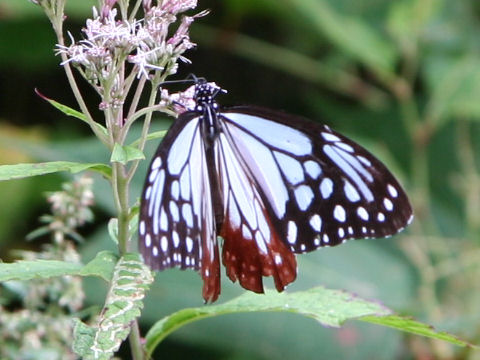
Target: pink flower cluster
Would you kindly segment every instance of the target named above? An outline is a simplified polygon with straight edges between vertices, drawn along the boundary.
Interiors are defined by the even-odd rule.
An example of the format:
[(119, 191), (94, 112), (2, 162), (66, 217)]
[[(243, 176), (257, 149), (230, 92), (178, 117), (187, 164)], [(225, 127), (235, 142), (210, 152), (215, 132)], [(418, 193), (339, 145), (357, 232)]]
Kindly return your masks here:
[(189, 28), (195, 18), (206, 15), (206, 11), (193, 16), (182, 16), (175, 32), (169, 37), (169, 29), (178, 19), (179, 14), (187, 10), (195, 8), (197, 4), (197, 0), (172, 0), (164, 1), (156, 6), (152, 6), (152, 0), (143, 0), (144, 14), (144, 19), (139, 20), (117, 19), (116, 0), (105, 1), (100, 13), (94, 8), (92, 19), (88, 19), (83, 30), (84, 39), (76, 42), (69, 33), (72, 42), (70, 46), (57, 45), (57, 53), (65, 53), (68, 59), (62, 65), (68, 62), (76, 66), (87, 80), (97, 86), (102, 86), (104, 81), (109, 81), (114, 78), (127, 61), (134, 65), (132, 72), (138, 77), (144, 76), (148, 79), (155, 71), (170, 75), (177, 71), (178, 60), (185, 62), (190, 61), (182, 55), (187, 50), (195, 46), (189, 39)]

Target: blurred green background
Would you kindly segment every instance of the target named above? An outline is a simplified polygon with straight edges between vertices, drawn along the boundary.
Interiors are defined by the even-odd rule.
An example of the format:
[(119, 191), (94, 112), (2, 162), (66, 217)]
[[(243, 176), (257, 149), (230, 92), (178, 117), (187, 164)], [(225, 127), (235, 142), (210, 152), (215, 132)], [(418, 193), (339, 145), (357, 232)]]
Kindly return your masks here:
[[(415, 210), (415, 222), (405, 233), (388, 240), (355, 241), (298, 257), (299, 276), (288, 292), (320, 285), (344, 289), (381, 302), (400, 313), (410, 315), (479, 345), (480, 341), (480, 123), (480, 3), (476, 0), (357, 0), (200, 0), (198, 10), (211, 9), (210, 16), (198, 19), (191, 29), (191, 38), (199, 46), (186, 54), (193, 64), (180, 66), (177, 79), (192, 73), (216, 82), (229, 91), (220, 101), (227, 104), (255, 104), (288, 111), (327, 124), (370, 149), (392, 168), (410, 194)], [(0, 164), (58, 160), (107, 162), (110, 154), (91, 137), (86, 125), (59, 113), (33, 93), (35, 88), (50, 98), (76, 108), (58, 58), (53, 53), (55, 38), (42, 10), (25, 0), (1, 0), (0, 5)], [(366, 359), (419, 358), (480, 359), (479, 353), (369, 325), (348, 323), (340, 329), (323, 329), (312, 320), (286, 314), (247, 314), (207, 319), (181, 329), (160, 346), (155, 356), (192, 357), (199, 359), (302, 359), (325, 358)], [(25, 235), (39, 225), (38, 216), (49, 211), (43, 192), (57, 190), (65, 177), (51, 175), (42, 177), (0, 183), (0, 258), (10, 262), (10, 249), (38, 247), (38, 243), (25, 243)], [(201, 279), (196, 273), (171, 270), (158, 274), (152, 291), (148, 295), (142, 321), (144, 334), (150, 324), (173, 311), (201, 304)], [(86, 243), (79, 245), (85, 262), (101, 249), (115, 249), (106, 232), (106, 222), (114, 210), (107, 182), (96, 177), (96, 223), (85, 228)], [(69, 0), (67, 27), (77, 37), (95, 1)], [(88, 303), (103, 305), (105, 284), (94, 280), (85, 280)], [(237, 285), (224, 280), (220, 301), (224, 301), (244, 291)], [(93, 110), (99, 102), (83, 80), (79, 80)], [(146, 166), (139, 170), (131, 193), (138, 197)], [(156, 118), (154, 129), (166, 128), (171, 120)], [(147, 147), (148, 159), (158, 144), (153, 140)]]

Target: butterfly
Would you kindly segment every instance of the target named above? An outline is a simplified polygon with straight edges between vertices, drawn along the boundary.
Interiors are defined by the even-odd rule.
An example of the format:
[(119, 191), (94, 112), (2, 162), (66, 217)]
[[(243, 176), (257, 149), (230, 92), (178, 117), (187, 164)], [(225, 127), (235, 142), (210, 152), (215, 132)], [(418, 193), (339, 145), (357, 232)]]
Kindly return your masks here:
[(243, 288), (259, 293), (263, 293), (263, 277), (272, 276), (277, 290), (282, 292), (287, 285), (295, 280), (297, 273), (296, 254), (312, 251), (320, 247), (338, 245), (349, 239), (388, 237), (400, 231), (413, 220), (412, 209), (406, 194), (398, 182), (385, 166), (364, 148), (326, 126), (281, 112), (253, 106), (220, 107), (216, 101), (217, 95), (225, 90), (201, 78), (195, 78), (193, 107), (179, 115), (164, 137), (149, 166), (141, 199), (139, 222), (139, 249), (146, 263), (155, 271), (175, 267), (199, 271), (203, 279), (203, 297), (206, 303), (215, 301), (220, 293), (220, 260), (218, 235), (223, 239), (222, 260), (228, 277), (234, 282), (238, 280)]

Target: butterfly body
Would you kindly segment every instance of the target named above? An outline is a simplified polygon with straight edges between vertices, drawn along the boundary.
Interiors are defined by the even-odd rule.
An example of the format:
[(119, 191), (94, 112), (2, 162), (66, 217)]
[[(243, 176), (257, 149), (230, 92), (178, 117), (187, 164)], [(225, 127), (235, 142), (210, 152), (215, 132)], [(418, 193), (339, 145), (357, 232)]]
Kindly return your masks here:
[(220, 257), (216, 235), (223, 237), (222, 258), (229, 278), (233, 281), (238, 280), (244, 288), (257, 292), (263, 292), (262, 276), (273, 276), (277, 290), (281, 291), (296, 278), (297, 269), (295, 253), (303, 253), (325, 246), (334, 246), (348, 239), (391, 236), (404, 228), (412, 220), (412, 211), (406, 195), (399, 184), (382, 163), (360, 146), (325, 126), (283, 113), (253, 106), (219, 107), (214, 98), (222, 90), (200, 79), (195, 88), (195, 108), (180, 115), (167, 133), (151, 162), (142, 195), (139, 228), (139, 247), (147, 265), (159, 270), (171, 267), (191, 268), (200, 272), (204, 281), (203, 296), (206, 301), (215, 301), (220, 293)]

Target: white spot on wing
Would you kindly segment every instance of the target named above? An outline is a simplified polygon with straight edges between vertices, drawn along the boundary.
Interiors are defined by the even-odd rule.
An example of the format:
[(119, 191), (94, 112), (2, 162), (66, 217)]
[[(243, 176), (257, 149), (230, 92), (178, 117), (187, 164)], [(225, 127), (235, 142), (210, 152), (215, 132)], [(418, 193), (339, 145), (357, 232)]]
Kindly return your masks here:
[(320, 184), (320, 191), (323, 198), (324, 199), (328, 199), (332, 193), (333, 191), (333, 181), (329, 178), (323, 178)]
[(168, 229), (168, 218), (166, 213), (163, 207), (162, 206), (160, 217), (160, 227), (163, 231), (167, 231)]
[(298, 206), (301, 211), (305, 211), (310, 205), (312, 202), (314, 198), (314, 194), (312, 190), (309, 186), (305, 185), (301, 185), (295, 189), (294, 192), (296, 202)]
[(275, 264), (280, 265), (282, 264), (282, 259), (280, 255), (278, 254), (276, 254), (274, 258)]
[(361, 206), (357, 208), (357, 214), (362, 220), (367, 221), (369, 220), (369, 215), (365, 208)]
[(346, 218), (346, 213), (344, 208), (340, 205), (336, 205), (333, 212), (334, 217), (337, 221), (341, 222), (345, 222)]
[(329, 236), (327, 234), (323, 234), (323, 235), (322, 239), (324, 243), (328, 244), (329, 242)]
[(189, 165), (187, 165), (180, 176), (179, 183), (180, 181), (180, 191), (182, 199), (186, 200), (186, 201), (190, 200), (190, 190), (191, 192), (190, 185), (190, 170)]
[(145, 245), (147, 248), (151, 246), (151, 238), (150, 234), (147, 233), (145, 237)]
[(396, 198), (398, 196), (398, 192), (395, 187), (390, 184), (388, 184), (387, 187), (387, 189), (390, 194), (393, 198)]
[(186, 246), (187, 252), (191, 252), (193, 248), (193, 241), (191, 237), (186, 237)]
[(365, 165), (369, 167), (372, 165), (370, 161), (366, 158), (362, 156), (357, 156), (358, 159)]
[(193, 226), (193, 217), (192, 208), (190, 204), (188, 203), (184, 203), (182, 206), (182, 215), (188, 227), (192, 228)]
[(171, 216), (173, 221), (177, 222), (180, 220), (179, 215), (179, 210), (177, 205), (172, 199), (169, 204), (169, 208)]
[(261, 232), (257, 230), (255, 233), (255, 239), (257, 246), (262, 253), (267, 254), (268, 254), (268, 249), (267, 251), (266, 245)]
[(177, 231), (173, 231), (172, 234), (172, 238), (173, 244), (175, 248), (178, 248), (180, 243), (180, 239), (178, 234)]
[(333, 134), (326, 132), (322, 132), (322, 137), (326, 140), (330, 142), (340, 141), (341, 139), (336, 136)]
[(352, 147), (349, 145), (345, 143), (341, 142), (337, 142), (336, 144), (335, 142), (335, 146), (339, 147), (344, 150), (348, 152), (353, 153), (354, 151), (353, 147)]
[(168, 241), (166, 237), (167, 236), (162, 236), (160, 243), (161, 248), (163, 252), (166, 252), (168, 248)]
[(139, 231), (140, 235), (144, 235), (145, 233), (145, 223), (142, 219), (142, 221), (140, 221), (139, 227)]
[(252, 234), (250, 230), (246, 224), (243, 224), (242, 229), (242, 235), (245, 239), (250, 240), (252, 239)]
[(407, 225), (411, 224), (412, 220), (413, 222), (414, 216), (412, 213), (411, 215), (407, 221)]
[(381, 222), (384, 222), (385, 220), (385, 215), (381, 212), (380, 211), (377, 215), (377, 220)]
[(393, 205), (392, 201), (390, 199), (386, 198), (384, 198), (383, 203), (387, 211), (392, 211), (394, 206)]
[(295, 185), (299, 184), (305, 180), (303, 169), (300, 162), (292, 157), (280, 152), (274, 151), (274, 155), (284, 175), (289, 183)]
[[(153, 217), (155, 223), (155, 219), (158, 219), (159, 210), (161, 202), (163, 196), (163, 192), (165, 176), (165, 171), (161, 170), (153, 185), (152, 191), (153, 197), (149, 204), (148, 215)], [(155, 229), (155, 224), (154, 227)]]
[(155, 179), (158, 174), (158, 169), (155, 169), (150, 172), (148, 180), (150, 183), (154, 182)]
[(228, 213), (231, 226), (232, 225), (233, 229), (239, 229), (241, 224), (241, 220), (238, 208), (235, 202), (235, 200), (230, 191), (229, 201), (228, 199), (229, 212)]
[(356, 202), (360, 200), (360, 196), (358, 192), (348, 180), (345, 180), (344, 187), (344, 191), (346, 196), (348, 200), (352, 202)]
[(287, 237), (287, 241), (291, 244), (295, 244), (297, 237), (297, 227), (295, 223), (296, 222), (290, 221), (288, 223)]
[(162, 162), (162, 161), (160, 157), (156, 157), (152, 163), (151, 168), (153, 170), (157, 169), (161, 166)]
[(175, 179), (172, 183), (171, 187), (171, 191), (172, 197), (176, 200), (180, 199), (179, 198), (180, 191), (179, 182), (176, 180)]
[(314, 214), (310, 219), (309, 223), (315, 232), (320, 232), (322, 227), (322, 221), (321, 217), (317, 214)]
[(309, 160), (304, 163), (304, 167), (307, 174), (313, 179), (317, 179), (321, 173), (322, 171), (320, 166), (317, 162), (310, 160)]
[(147, 200), (151, 199), (150, 198), (152, 190), (152, 186), (148, 186), (145, 193), (145, 199)]

